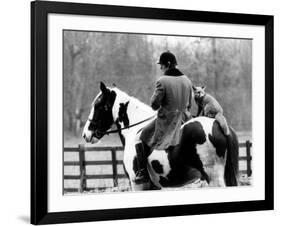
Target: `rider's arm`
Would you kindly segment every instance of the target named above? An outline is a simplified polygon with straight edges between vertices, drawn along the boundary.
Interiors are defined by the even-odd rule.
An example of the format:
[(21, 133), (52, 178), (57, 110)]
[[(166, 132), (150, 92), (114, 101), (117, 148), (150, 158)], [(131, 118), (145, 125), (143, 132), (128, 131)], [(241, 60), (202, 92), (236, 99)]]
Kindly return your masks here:
[(153, 110), (158, 110), (160, 108), (162, 101), (164, 97), (164, 87), (159, 80), (158, 82), (157, 80), (155, 90), (151, 98), (151, 106)]

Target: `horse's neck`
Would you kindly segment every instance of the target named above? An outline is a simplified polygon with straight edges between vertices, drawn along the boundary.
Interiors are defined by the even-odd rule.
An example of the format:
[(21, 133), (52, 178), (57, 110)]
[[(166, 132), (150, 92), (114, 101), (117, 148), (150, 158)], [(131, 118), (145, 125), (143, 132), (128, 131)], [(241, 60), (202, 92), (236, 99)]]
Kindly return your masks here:
[[(128, 107), (127, 109), (127, 113), (129, 120), (130, 126), (131, 126), (138, 123), (150, 118), (155, 115), (156, 115), (156, 112), (151, 109), (151, 107), (143, 103), (137, 99), (128, 95), (120, 90), (116, 90), (118, 91), (117, 96), (117, 103), (125, 103), (129, 101)], [(125, 137), (134, 130), (134, 131), (138, 131), (141, 128), (146, 124), (149, 122), (145, 122), (140, 124), (139, 124), (130, 128), (130, 129), (123, 130), (122, 132)], [(119, 112), (115, 112), (116, 115)]]
[(127, 114), (129, 118), (130, 122), (131, 125), (139, 122), (149, 118), (156, 114), (149, 106), (143, 103), (132, 97), (129, 106), (128, 104)]

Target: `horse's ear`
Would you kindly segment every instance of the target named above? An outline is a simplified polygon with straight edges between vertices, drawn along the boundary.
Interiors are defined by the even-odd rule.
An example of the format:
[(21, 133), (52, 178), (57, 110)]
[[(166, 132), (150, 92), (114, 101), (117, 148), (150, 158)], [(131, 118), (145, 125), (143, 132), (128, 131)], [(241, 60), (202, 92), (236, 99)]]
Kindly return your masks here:
[(128, 100), (125, 104), (125, 108), (127, 109), (129, 102)]
[(100, 82), (100, 91), (101, 89), (102, 93), (104, 93), (108, 90), (107, 89), (105, 85), (103, 82)]
[(202, 86), (202, 88), (204, 91), (206, 87), (204, 86)]
[(195, 92), (196, 88), (193, 84), (192, 86), (192, 87)]

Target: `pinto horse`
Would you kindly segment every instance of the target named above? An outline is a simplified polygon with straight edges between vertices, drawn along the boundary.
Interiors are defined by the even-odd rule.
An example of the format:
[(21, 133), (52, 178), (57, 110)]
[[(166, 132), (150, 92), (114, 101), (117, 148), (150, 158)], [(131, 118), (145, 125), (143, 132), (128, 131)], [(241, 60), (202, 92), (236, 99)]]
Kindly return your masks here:
[[(124, 147), (124, 158), (123, 160), (125, 171), (129, 178), (132, 190), (141, 190), (150, 189), (152, 184), (154, 188), (163, 189), (173, 187), (183, 187), (192, 182), (199, 184), (213, 187), (238, 186), (237, 176), (238, 160), (238, 140), (234, 130), (230, 127), (230, 134), (227, 138), (223, 133), (218, 123), (215, 119), (204, 117), (197, 117), (190, 120), (181, 126), (181, 136), (179, 146), (171, 147), (166, 150), (150, 150), (148, 157), (148, 162), (147, 166), (150, 178), (150, 184), (137, 185), (134, 181), (138, 167), (135, 145), (139, 142), (138, 138), (143, 127), (153, 120), (156, 116), (155, 112), (147, 105), (135, 98), (130, 96), (116, 87), (108, 88), (101, 81), (100, 86), (100, 92), (93, 101), (91, 110), (82, 135), (86, 142), (91, 143), (96, 143), (106, 134), (118, 132)], [(118, 126), (116, 131), (110, 130), (114, 123)]]

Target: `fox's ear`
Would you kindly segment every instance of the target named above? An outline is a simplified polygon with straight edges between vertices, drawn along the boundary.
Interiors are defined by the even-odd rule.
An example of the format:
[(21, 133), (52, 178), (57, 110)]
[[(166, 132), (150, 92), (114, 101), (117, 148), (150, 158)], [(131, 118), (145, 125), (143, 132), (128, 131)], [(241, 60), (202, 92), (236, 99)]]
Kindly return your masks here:
[(192, 87), (195, 92), (196, 88), (193, 84), (192, 86)]
[(204, 91), (206, 87), (204, 86), (202, 86), (202, 88)]

